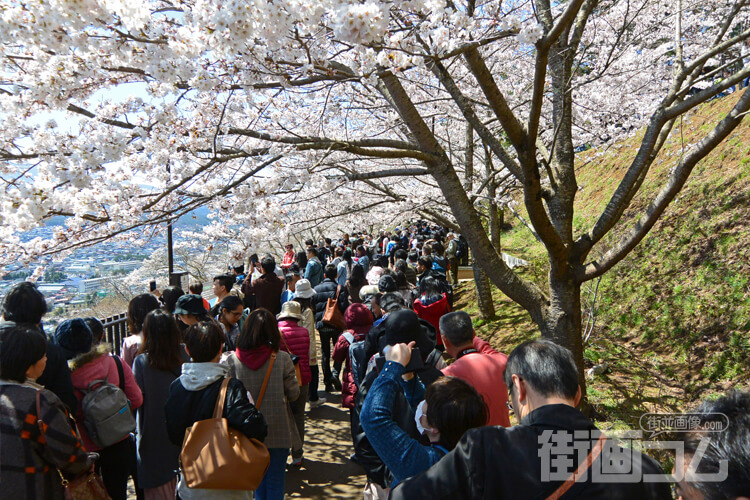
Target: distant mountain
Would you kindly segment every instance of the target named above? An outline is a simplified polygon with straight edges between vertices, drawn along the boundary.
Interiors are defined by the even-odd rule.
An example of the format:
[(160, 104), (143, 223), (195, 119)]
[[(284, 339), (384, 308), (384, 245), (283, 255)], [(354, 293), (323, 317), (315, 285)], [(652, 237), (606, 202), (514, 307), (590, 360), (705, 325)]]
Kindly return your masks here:
[(208, 219), (209, 209), (205, 207), (201, 207), (185, 215), (180, 218), (175, 225), (176, 228), (187, 230), (193, 230), (208, 225), (211, 221)]
[[(193, 230), (208, 225), (210, 221), (208, 220), (209, 209), (205, 207), (201, 207), (181, 217), (174, 227), (186, 230)], [(67, 217), (61, 216), (56, 216), (45, 221), (45, 227), (63, 226)]]

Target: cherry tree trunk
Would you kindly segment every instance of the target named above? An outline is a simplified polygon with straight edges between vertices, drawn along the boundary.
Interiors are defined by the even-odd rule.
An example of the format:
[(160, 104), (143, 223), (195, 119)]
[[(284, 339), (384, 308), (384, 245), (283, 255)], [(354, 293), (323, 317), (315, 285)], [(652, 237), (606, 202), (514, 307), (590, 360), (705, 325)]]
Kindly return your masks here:
[(583, 398), (580, 408), (586, 413), (591, 413), (586, 398), (586, 384), (584, 366), (581, 311), (580, 286), (576, 281), (573, 273), (567, 270), (559, 274), (555, 273), (557, 266), (553, 266), (549, 278), (549, 302), (544, 315), (544, 321), (538, 323), (541, 331), (542, 337), (553, 341), (569, 349), (572, 353), (578, 368), (579, 381)]
[(473, 260), (472, 265), (479, 309), (483, 319), (487, 320), (495, 317), (495, 311), (490, 280), (486, 273), (481, 268), (477, 261), (478, 260)]

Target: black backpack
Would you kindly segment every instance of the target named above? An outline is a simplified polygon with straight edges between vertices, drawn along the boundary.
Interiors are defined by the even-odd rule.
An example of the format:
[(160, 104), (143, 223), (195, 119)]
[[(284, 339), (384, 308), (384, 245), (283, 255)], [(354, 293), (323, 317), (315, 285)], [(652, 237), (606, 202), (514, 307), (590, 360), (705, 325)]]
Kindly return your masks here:
[(457, 243), (457, 248), (455, 253), (455, 257), (459, 259), (463, 258), (468, 255), (468, 244), (464, 241), (460, 239), (459, 239)]

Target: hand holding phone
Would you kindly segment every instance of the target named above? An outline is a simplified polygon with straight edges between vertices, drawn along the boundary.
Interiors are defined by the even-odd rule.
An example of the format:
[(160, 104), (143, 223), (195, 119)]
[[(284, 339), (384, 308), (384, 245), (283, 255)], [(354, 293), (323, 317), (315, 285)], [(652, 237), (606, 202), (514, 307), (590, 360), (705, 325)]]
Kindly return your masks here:
[[(384, 355), (381, 355), (376, 358), (376, 368), (381, 372), (387, 360), (397, 362), (405, 366), (404, 372), (409, 373), (422, 369), (424, 364), (419, 347), (413, 347), (416, 342), (412, 342), (408, 345), (404, 344), (398, 344), (394, 346), (387, 346), (384, 350)], [(402, 346), (395, 351), (392, 350), (398, 346)]]
[(403, 365), (403, 366), (407, 366), (412, 356), (412, 350), (416, 343), (413, 341), (408, 344), (402, 343), (396, 344), (384, 350), (385, 357), (386, 361), (394, 361)]

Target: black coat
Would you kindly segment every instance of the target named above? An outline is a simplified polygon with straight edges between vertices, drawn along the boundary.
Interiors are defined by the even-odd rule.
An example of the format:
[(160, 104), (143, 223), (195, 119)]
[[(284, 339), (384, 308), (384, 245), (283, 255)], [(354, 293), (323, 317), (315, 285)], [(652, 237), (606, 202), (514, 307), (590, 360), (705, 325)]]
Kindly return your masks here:
[[(314, 310), (316, 329), (320, 330), (323, 326), (322, 319), (324, 315), (327, 304), (327, 299), (335, 297), (338, 285), (335, 281), (326, 277), (320, 284), (314, 287), (316, 294), (311, 297), (311, 304)], [(338, 305), (343, 314), (346, 309), (348, 304), (346, 288), (341, 286), (341, 291), (339, 295)]]
[[(401, 483), (392, 491), (390, 499), (399, 500), (418, 498), (443, 499), (545, 499), (562, 484), (562, 480), (542, 481), (543, 462), (547, 464), (547, 472), (561, 472), (552, 460), (568, 457), (574, 465), (569, 467), (571, 473), (586, 457), (592, 444), (587, 440), (582, 454), (576, 456), (574, 451), (542, 452), (543, 443), (549, 443), (553, 447), (567, 444), (543, 437), (544, 431), (567, 431), (571, 439), (567, 445), (573, 450), (572, 431), (597, 431), (593, 423), (579, 411), (567, 404), (545, 405), (530, 413), (521, 424), (510, 428), (488, 426), (467, 431), (455, 449), (428, 470)], [(632, 471), (645, 474), (663, 474), (661, 467), (651, 458), (636, 451), (623, 450), (611, 439), (607, 439), (601, 457), (596, 459), (586, 475), (564, 495), (565, 499), (651, 500), (672, 498), (668, 482), (628, 482), (627, 478), (608, 482), (604, 480), (592, 481), (592, 471), (618, 473), (622, 477)]]
[[(223, 379), (220, 379), (203, 389), (196, 391), (187, 390), (177, 377), (171, 384), (169, 395), (165, 404), (165, 411), (167, 430), (170, 441), (181, 447), (185, 436), (185, 431), (197, 421), (212, 418), (213, 413)], [(264, 417), (249, 400), (247, 396), (247, 391), (241, 381), (231, 378), (228, 385), (223, 417), (227, 419), (229, 427), (240, 431), (249, 438), (264, 440), (267, 434), (267, 427)]]

